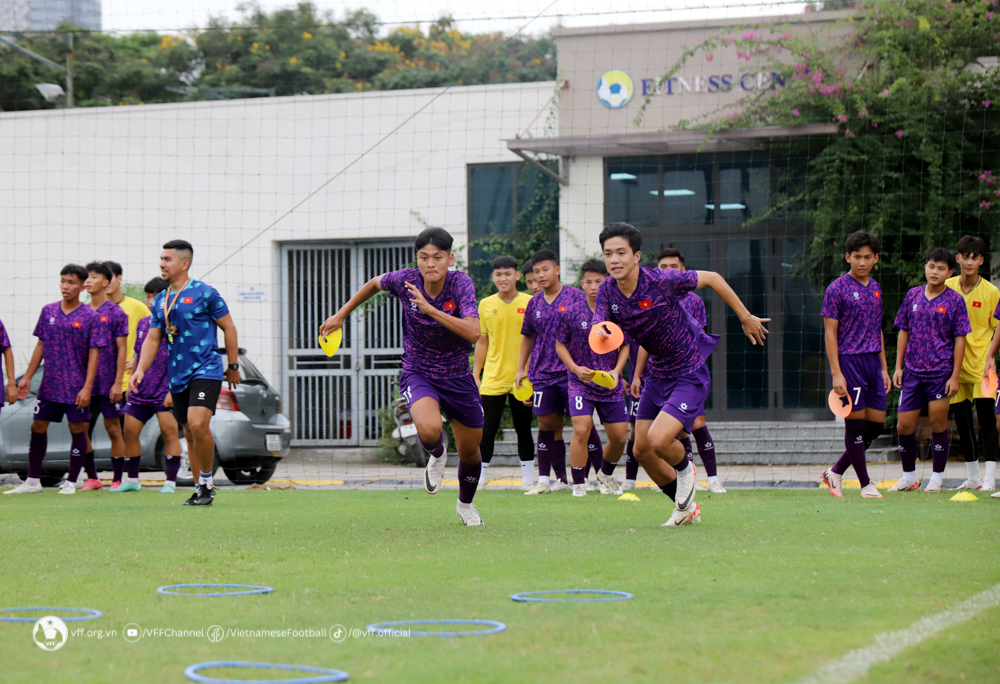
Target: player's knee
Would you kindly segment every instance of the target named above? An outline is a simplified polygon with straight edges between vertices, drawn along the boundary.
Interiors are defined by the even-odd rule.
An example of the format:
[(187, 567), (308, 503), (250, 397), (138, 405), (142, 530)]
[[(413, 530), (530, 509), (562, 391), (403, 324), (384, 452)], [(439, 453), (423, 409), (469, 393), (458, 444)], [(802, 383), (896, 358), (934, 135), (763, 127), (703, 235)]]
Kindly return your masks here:
[(674, 438), (664, 434), (652, 434), (652, 432), (647, 439), (650, 449), (657, 454), (665, 454), (671, 443), (675, 441)]
[(113, 419), (105, 419), (105, 427), (109, 437), (113, 438), (122, 437), (122, 429), (117, 418)]
[(417, 425), (418, 435), (421, 441), (427, 444), (433, 444), (437, 442), (440, 437), (442, 426), (440, 419), (436, 420), (430, 420)]
[(35, 434), (44, 434), (47, 432), (47, 428), (48, 424), (47, 421), (32, 421), (31, 426), (31, 432)]
[(194, 439), (203, 439), (211, 435), (209, 427), (210, 419), (199, 416), (194, 418), (190, 418), (186, 426), (187, 427), (186, 432), (190, 431)]
[(936, 433), (945, 432), (948, 428), (948, 423), (947, 418), (941, 419), (940, 418), (930, 421), (930, 424), (932, 432)]

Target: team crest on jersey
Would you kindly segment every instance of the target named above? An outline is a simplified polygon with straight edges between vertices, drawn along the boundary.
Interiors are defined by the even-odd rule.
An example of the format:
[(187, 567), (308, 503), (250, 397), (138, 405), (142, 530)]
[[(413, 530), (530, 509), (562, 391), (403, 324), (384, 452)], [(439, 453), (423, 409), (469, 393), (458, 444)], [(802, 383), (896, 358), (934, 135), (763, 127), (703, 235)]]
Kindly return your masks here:
[(193, 298), (191, 297), (185, 297), (181, 300), (183, 304), (189, 304), (193, 303)]
[(646, 299), (639, 302), (639, 309), (644, 310), (649, 309), (652, 305), (651, 299)]
[(54, 317), (50, 317), (48, 320), (48, 322), (50, 325), (54, 324), (55, 320), (55, 318)]
[(536, 318), (537, 319), (541, 317), (541, 312), (537, 310), (536, 310), (535, 314)]
[(619, 311), (619, 306), (616, 304), (612, 304), (611, 307), (611, 309), (613, 313), (618, 313)]
[(518, 314), (524, 314), (526, 310), (523, 308), (518, 308), (517, 311)]
[(858, 300), (860, 298), (860, 294), (858, 292), (854, 292), (853, 295), (855, 299), (856, 300)]
[(564, 305), (558, 307), (558, 310), (560, 313), (565, 312), (567, 307)]
[(72, 327), (76, 328), (80, 328), (82, 327), (82, 323), (79, 321), (76, 321), (72, 322)]
[(916, 311), (918, 308), (918, 304), (913, 304), (912, 309), (914, 311)]
[(873, 293), (876, 298), (881, 298), (881, 294), (880, 290), (877, 290)]
[(100, 321), (103, 322), (107, 322), (109, 317), (101, 315), (103, 316), (100, 316)]
[(942, 314), (946, 313), (947, 310), (945, 306), (937, 306), (936, 310), (938, 314), (939, 313)]
[(972, 306), (975, 308), (982, 308), (982, 303), (978, 301), (974, 301), (973, 303), (972, 301)]
[(443, 304), (443, 310), (446, 311), (452, 311), (455, 309), (455, 305), (454, 301), (448, 301)]
[(580, 323), (582, 329), (586, 330), (588, 327), (588, 321), (584, 320), (583, 319)]

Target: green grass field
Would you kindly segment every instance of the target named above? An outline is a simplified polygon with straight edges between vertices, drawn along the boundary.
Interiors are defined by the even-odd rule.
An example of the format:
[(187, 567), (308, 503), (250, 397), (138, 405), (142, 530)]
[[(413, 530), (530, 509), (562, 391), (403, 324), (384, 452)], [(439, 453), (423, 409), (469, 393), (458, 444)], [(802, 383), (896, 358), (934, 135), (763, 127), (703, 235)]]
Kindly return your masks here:
[[(795, 682), (884, 632), (902, 629), (1000, 582), (1000, 500), (949, 503), (950, 492), (933, 496), (917, 492), (863, 501), (850, 491), (839, 502), (821, 491), (747, 491), (712, 497), (700, 492), (703, 523), (675, 530), (661, 529), (670, 509), (659, 491), (640, 491), (637, 504), (595, 494), (579, 500), (562, 493), (526, 499), (518, 491), (484, 492), (476, 497), (486, 528), (463, 528), (454, 512), (455, 490), (432, 497), (420, 491), (223, 491), (212, 509), (181, 508), (186, 492), (167, 497), (152, 490), (124, 496), (98, 492), (65, 497), (48, 490), (41, 496), (1, 497), (0, 506), (5, 539), (0, 592), (2, 606), (70, 606), (100, 609), (105, 617), (68, 627), (118, 631), (105, 639), (72, 635), (62, 649), (49, 653), (33, 645), (30, 623), (0, 623), (7, 664), (5, 682), (66, 681), (182, 682), (185, 665), (212, 660), (265, 661), (345, 669), (356, 682)], [(1000, 609), (992, 608), (871, 670), (865, 682), (999, 681), (997, 649)], [(339, 644), (327, 638), (225, 638), (217, 644), (198, 637), (123, 639), (124, 625), (135, 622), (145, 629), (324, 629), (336, 623), (355, 630), (377, 621), (434, 618), (491, 619), (507, 623), (506, 633), (476, 638), (350, 638)], [(508, 599), (514, 592), (562, 588), (616, 589), (635, 593), (633, 601), (590, 604), (519, 604)], [(276, 589), (271, 595), (206, 599), (159, 596), (157, 586), (186, 582), (268, 584)], [(261, 671), (213, 670), (204, 675), (265, 679)]]

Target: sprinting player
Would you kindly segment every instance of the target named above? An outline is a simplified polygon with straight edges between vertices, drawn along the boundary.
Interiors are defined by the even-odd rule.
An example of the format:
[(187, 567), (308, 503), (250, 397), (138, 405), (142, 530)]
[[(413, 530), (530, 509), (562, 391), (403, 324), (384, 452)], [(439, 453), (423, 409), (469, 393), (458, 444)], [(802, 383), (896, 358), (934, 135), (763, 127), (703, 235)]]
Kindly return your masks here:
[(492, 280), (499, 291), (479, 302), (480, 337), (475, 346), (473, 377), (478, 387), (484, 415), (484, 426), (481, 444), (482, 468), (479, 487), (485, 486), (488, 466), (493, 456), (496, 436), (503, 414), (505, 405), (509, 405), (517, 440), (522, 478), (522, 489), (526, 491), (532, 486), (534, 471), (534, 443), (531, 432), (532, 413), (530, 408), (513, 396), (523, 320), (531, 295), (516, 290), (520, 274), (516, 258), (510, 256), (500, 256), (493, 260)]
[[(525, 495), (539, 495), (568, 488), (565, 466), (566, 460), (566, 447), (563, 438), (563, 417), (568, 407), (568, 390), (566, 369), (556, 353), (555, 346), (561, 317), (574, 303), (585, 302), (586, 298), (582, 291), (574, 287), (562, 285), (559, 278), (560, 272), (556, 254), (550, 250), (540, 250), (532, 258), (534, 276), (542, 291), (532, 297), (528, 305), (521, 332), (522, 336), (515, 386), (519, 387), (526, 376), (533, 386), (533, 412), (537, 417), (539, 429), (537, 447), (539, 470), (539, 481)], [(557, 481), (550, 483), (550, 469), (554, 469)]]
[(378, 276), (369, 281), (334, 315), (321, 325), (320, 334), (328, 334), (340, 328), (355, 309), (380, 291), (386, 291), (403, 302), (404, 338), (400, 389), (417, 430), (421, 446), (430, 455), (424, 477), (425, 491), (436, 495), (441, 485), (447, 457), (441, 435), (443, 409), (454, 432), (459, 459), (458, 473), (459, 493), (456, 511), (465, 526), (482, 526), (483, 522), (473, 502), (481, 472), (480, 443), (483, 431), (484, 413), (468, 359), (473, 347), (481, 335), (473, 282), (465, 273), (448, 270), (454, 264), (453, 237), (442, 228), (427, 228), (415, 240), (417, 269), (405, 268)]
[[(15, 376), (15, 369), (12, 349), (8, 335), (2, 321), (0, 321), (0, 352), (3, 356), (5, 369), (7, 377), (7, 383), (5, 395), (8, 403), (15, 403), (18, 399), (18, 391)], [(3, 395), (0, 395), (0, 407), (3, 407)]]
[[(996, 490), (995, 476), (997, 457), (1000, 452), (1000, 435), (996, 426), (994, 397), (985, 395), (982, 390), (982, 379), (986, 371), (987, 352), (998, 322), (993, 314), (1000, 303), (1000, 290), (978, 273), (983, 264), (986, 247), (984, 240), (977, 236), (967, 235), (958, 240), (956, 257), (962, 273), (947, 280), (946, 284), (964, 297), (972, 331), (967, 337), (958, 391), (950, 400), (959, 434), (966, 470), (966, 480), (957, 488), (990, 491)], [(986, 470), (981, 479), (973, 419), (973, 404), (978, 415)]]
[(529, 292), (533, 296), (542, 290), (534, 275), (532, 260), (531, 262), (530, 258), (522, 268), (522, 273), (525, 277), (525, 282)]
[[(690, 433), (695, 418), (701, 414), (711, 384), (705, 360), (718, 341), (694, 327), (680, 300), (686, 293), (698, 288), (710, 287), (736, 312), (745, 333), (754, 344), (763, 343), (767, 332), (762, 324), (768, 320), (752, 316), (726, 281), (716, 273), (704, 271), (678, 271), (640, 268), (642, 235), (639, 230), (626, 223), (607, 224), (599, 237), (604, 253), (605, 263), (612, 277), (601, 284), (597, 294), (594, 324), (606, 321), (615, 323), (640, 344), (649, 357), (649, 380), (645, 384), (637, 412), (635, 454), (645, 470), (665, 494), (675, 501), (675, 510), (664, 526), (673, 527), (700, 520), (700, 509), (695, 501), (695, 481), (694, 466), (677, 437), (682, 431)], [(599, 327), (599, 334), (603, 339), (607, 335)]]
[(882, 296), (879, 283), (869, 276), (879, 259), (880, 243), (877, 237), (867, 231), (858, 231), (847, 237), (845, 259), (850, 267), (850, 271), (832, 282), (826, 290), (821, 314), (824, 319), (826, 351), (831, 370), (833, 389), (841, 396), (849, 395), (854, 410), (845, 420), (845, 452), (832, 467), (824, 471), (821, 477), (833, 496), (842, 498), (842, 477), (848, 467), (853, 466), (860, 483), (862, 498), (882, 498), (867, 472), (866, 451), (884, 430), (889, 382), (882, 327)]
[(896, 327), (900, 329), (893, 384), (901, 390), (898, 411), (899, 448), (904, 476), (888, 491), (910, 491), (920, 487), (916, 475), (917, 443), (915, 433), (922, 408), (926, 405), (931, 428), (932, 476), (924, 487), (924, 492), (940, 492), (943, 474), (948, 457), (949, 439), (947, 419), (950, 397), (958, 392), (966, 342), (971, 327), (964, 299), (944, 283), (950, 276), (951, 253), (946, 248), (930, 247), (925, 254), (925, 269), (926, 285), (914, 287), (906, 294), (895, 320)]
[(50, 422), (61, 422), (66, 415), (71, 436), (70, 471), (79, 474), (87, 448), (87, 428), (90, 415), (89, 407), (97, 373), (99, 349), (108, 344), (94, 311), (79, 301), (88, 274), (84, 266), (69, 264), (60, 271), (61, 301), (47, 305), (43, 308), (34, 332), (38, 340), (27, 369), (18, 386), (18, 396), (21, 400), (28, 398), (32, 378), (44, 359), (45, 367), (36, 402), (29, 443), (27, 480), (4, 494), (41, 493), (41, 467), (47, 451), (47, 430)]
[[(162, 276), (171, 286), (157, 295), (153, 302), (149, 329), (141, 348), (140, 359), (130, 381), (130, 392), (139, 391), (146, 373), (155, 361), (165, 336), (167, 340), (169, 388), (176, 422), (183, 427), (188, 444), (188, 454), (192, 473), (199, 473), (195, 493), (182, 505), (211, 506), (216, 495), (212, 474), (215, 446), (210, 427), (224, 378), (231, 390), (240, 383), (237, 330), (225, 302), (216, 289), (189, 276), (194, 248), (185, 240), (172, 240), (163, 245), (160, 266)], [(223, 372), (222, 358), (218, 352), (217, 331), (222, 328), (228, 366)]]
[[(707, 491), (718, 494), (728, 493), (722, 483), (718, 481), (716, 452), (713, 439), (708, 429), (704, 415), (700, 415), (695, 420), (692, 434), (697, 444), (699, 454), (704, 464), (707, 480)], [(704, 302), (695, 292), (690, 292), (680, 301), (682, 305), (698, 324), (701, 330), (707, 332), (707, 314)], [(683, 254), (677, 249), (672, 247), (662, 250), (657, 256), (658, 268), (686, 271)], [(680, 440), (688, 452), (692, 453), (690, 437), (686, 437)], [(698, 489), (702, 489), (701, 485), (697, 485)]]
[[(598, 481), (611, 495), (619, 495), (623, 492), (613, 476), (614, 470), (624, 450), (627, 434), (628, 418), (621, 380), (621, 374), (629, 356), (629, 343), (622, 344), (619, 350), (603, 354), (596, 354), (590, 346), (589, 338), (598, 288), (607, 276), (607, 269), (601, 261), (590, 260), (581, 265), (581, 282), (586, 299), (582, 301), (573, 301), (562, 317), (556, 336), (556, 352), (567, 368), (569, 411), (573, 425), (573, 434), (570, 451), (574, 498), (586, 496), (586, 467), (589, 461), (590, 436), (595, 430), (593, 415), (596, 410), (607, 433), (608, 443), (604, 449), (601, 464), (596, 470)], [(616, 382), (610, 389), (592, 383), (595, 371), (607, 371)]]
[[(161, 436), (164, 441), (165, 461), (164, 466), (166, 478), (160, 493), (174, 493), (176, 489), (176, 480), (181, 460), (181, 450), (178, 424), (171, 410), (166, 404), (169, 388), (167, 368), (167, 346), (161, 342), (153, 362), (147, 370), (143, 382), (134, 392), (130, 392), (125, 408), (125, 424), (124, 433), (126, 456), (129, 461), (128, 483), (134, 483), (136, 487), (125, 491), (139, 490), (138, 475), (142, 449), (139, 437), (144, 426), (153, 415), (157, 417)], [(169, 287), (169, 283), (161, 278), (154, 278), (145, 285), (147, 305), (152, 305), (156, 296)], [(151, 316), (147, 316), (138, 322), (134, 352), (141, 358), (142, 347), (150, 327)]]

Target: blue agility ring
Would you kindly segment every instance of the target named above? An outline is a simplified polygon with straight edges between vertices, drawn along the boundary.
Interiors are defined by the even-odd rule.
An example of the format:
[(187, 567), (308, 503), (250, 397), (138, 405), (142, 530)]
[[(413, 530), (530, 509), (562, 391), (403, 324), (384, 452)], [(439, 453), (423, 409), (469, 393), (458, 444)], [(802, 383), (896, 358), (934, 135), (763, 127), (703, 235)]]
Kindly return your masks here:
[[(64, 622), (76, 622), (95, 619), (102, 617), (103, 613), (94, 609), (67, 607), (11, 607), (0, 609), (0, 612), (16, 612), (23, 611), (46, 612), (66, 611), (87, 613), (87, 615), (74, 617), (65, 617), (59, 618)], [(5, 622), (37, 622), (37, 618), (25, 617), (0, 617), (0, 621)]]
[(445, 620), (413, 620), (377, 623), (366, 626), (366, 631), (377, 636), (384, 636), (395, 631), (400, 631), (411, 625), (429, 625), (433, 624), (450, 625), (456, 624), (467, 625), (479, 625), (491, 627), (490, 629), (475, 631), (443, 632), (408, 631), (408, 636), (458, 637), (481, 636), (499, 633), (506, 630), (506, 625), (502, 622), (487, 620), (458, 620), (449, 619)]
[[(574, 589), (570, 590), (554, 590), (517, 593), (510, 596), (516, 602), (607, 602), (628, 600), (633, 598), (633, 594), (627, 592), (606, 590)], [(586, 594), (603, 596), (601, 598), (540, 598), (539, 596), (549, 594)]]
[[(260, 594), (266, 594), (273, 591), (272, 587), (260, 585), (195, 583), (193, 584), (179, 584), (163, 586), (157, 589), (157, 593), (164, 595), (175, 596), (204, 597), (223, 597), (240, 596)], [(202, 593), (194, 593), (170, 591), (174, 589), (181, 589), (184, 588), (229, 588), (248, 589), (245, 591)]]
[[(212, 661), (191, 665), (185, 668), (184, 674), (189, 680), (205, 684), (322, 684), (332, 682), (341, 682), (349, 679), (349, 673), (340, 670), (314, 667), (258, 662), (228, 661)], [(208, 677), (198, 674), (200, 670), (214, 668), (254, 668), (272, 670), (281, 670), (317, 674), (321, 676), (284, 679), (251, 680), (237, 679), (227, 679)]]

